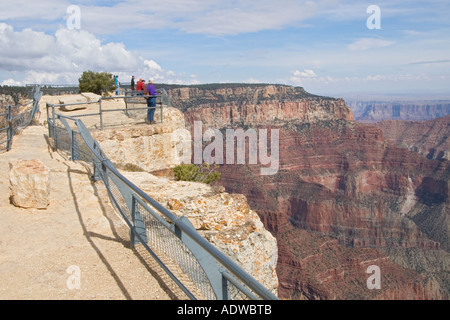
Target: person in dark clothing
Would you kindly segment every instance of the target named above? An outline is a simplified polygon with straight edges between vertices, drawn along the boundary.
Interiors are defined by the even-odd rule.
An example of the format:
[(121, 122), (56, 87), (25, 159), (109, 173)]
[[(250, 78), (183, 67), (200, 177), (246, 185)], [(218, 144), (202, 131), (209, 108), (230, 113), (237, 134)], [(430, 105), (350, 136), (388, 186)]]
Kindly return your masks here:
[(146, 123), (155, 124), (154, 117), (156, 106), (156, 95), (157, 95), (153, 80), (149, 80), (149, 82), (145, 89), (145, 95), (149, 95), (153, 97), (151, 97), (147, 98), (147, 106), (148, 108), (147, 119)]
[(131, 83), (131, 90), (133, 90), (134, 91), (136, 87), (135, 80), (135, 76), (132, 76)]

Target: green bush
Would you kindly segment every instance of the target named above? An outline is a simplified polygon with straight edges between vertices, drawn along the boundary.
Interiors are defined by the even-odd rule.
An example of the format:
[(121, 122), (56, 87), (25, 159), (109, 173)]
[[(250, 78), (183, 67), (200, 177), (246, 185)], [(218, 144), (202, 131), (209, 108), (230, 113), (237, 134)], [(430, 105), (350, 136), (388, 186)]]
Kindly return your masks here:
[(219, 180), (221, 176), (220, 172), (217, 171), (218, 165), (212, 166), (206, 163), (199, 166), (192, 164), (184, 164), (176, 166), (173, 170), (175, 177), (178, 181), (187, 181), (204, 182), (202, 183), (210, 184)]
[(105, 72), (101, 72), (85, 71), (79, 79), (79, 88), (81, 92), (92, 92), (96, 94), (102, 95), (103, 93), (107, 93), (115, 89), (115, 83), (112, 74)]

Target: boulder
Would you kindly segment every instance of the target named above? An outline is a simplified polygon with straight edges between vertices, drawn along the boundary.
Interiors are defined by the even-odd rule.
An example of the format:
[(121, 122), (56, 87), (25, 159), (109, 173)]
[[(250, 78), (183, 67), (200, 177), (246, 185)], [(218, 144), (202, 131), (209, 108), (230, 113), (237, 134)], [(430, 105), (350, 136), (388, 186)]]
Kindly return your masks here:
[[(82, 95), (68, 95), (70, 96), (65, 96), (59, 100), (59, 104), (69, 104), (78, 103), (89, 102), (88, 98)], [(87, 109), (87, 105), (85, 104), (78, 104), (76, 105), (65, 105), (60, 107), (61, 111), (73, 111), (78, 110)]]
[(15, 206), (25, 208), (46, 209), (49, 204), (50, 183), (49, 174), (49, 170), (40, 160), (10, 160), (10, 178), (11, 198), (12, 202)]

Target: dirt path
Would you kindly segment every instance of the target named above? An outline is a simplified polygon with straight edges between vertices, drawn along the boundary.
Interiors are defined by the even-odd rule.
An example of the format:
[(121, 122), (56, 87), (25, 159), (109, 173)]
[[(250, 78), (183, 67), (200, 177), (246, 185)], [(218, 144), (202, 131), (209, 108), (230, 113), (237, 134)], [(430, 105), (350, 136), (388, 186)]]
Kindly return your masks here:
[[(181, 299), (185, 298), (154, 261), (140, 248), (130, 249), (128, 239), (128, 231), (109, 205), (101, 182), (92, 182), (85, 167), (81, 164), (65, 160), (61, 155), (50, 150), (46, 139), (49, 131), (43, 126), (32, 126), (25, 129), (21, 134), (14, 137), (12, 151), (0, 155), (0, 299), (147, 299), (152, 300)], [(39, 159), (50, 169), (50, 205), (46, 210), (26, 209), (18, 208), (10, 203), (9, 164), (10, 159)]]

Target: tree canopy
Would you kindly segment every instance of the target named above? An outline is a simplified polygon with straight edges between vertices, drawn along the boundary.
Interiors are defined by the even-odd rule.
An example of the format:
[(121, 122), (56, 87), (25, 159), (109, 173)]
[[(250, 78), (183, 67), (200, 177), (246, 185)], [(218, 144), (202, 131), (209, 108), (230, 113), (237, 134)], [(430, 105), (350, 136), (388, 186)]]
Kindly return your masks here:
[(85, 71), (79, 79), (79, 86), (80, 92), (92, 92), (101, 95), (105, 93), (109, 92), (115, 89), (114, 79), (111, 73), (101, 72)]

